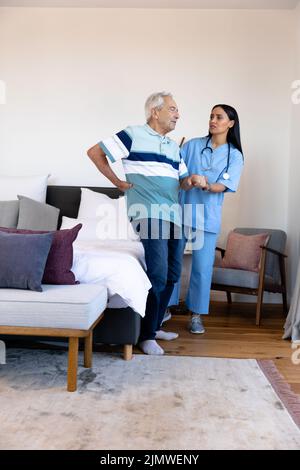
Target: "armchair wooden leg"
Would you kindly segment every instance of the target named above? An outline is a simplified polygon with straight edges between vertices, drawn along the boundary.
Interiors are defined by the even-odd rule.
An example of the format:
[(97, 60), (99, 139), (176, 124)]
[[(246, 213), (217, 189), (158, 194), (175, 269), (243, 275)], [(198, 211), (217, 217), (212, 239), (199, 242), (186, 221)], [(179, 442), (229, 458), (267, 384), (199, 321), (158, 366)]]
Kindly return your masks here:
[(90, 331), (89, 335), (84, 339), (84, 367), (87, 368), (91, 368), (92, 366), (92, 356), (93, 336), (93, 331)]
[(261, 264), (259, 276), (259, 282), (257, 299), (256, 314), (256, 325), (260, 327), (261, 315), (262, 305), (264, 292), (265, 282), (265, 276), (266, 256), (266, 250), (262, 250), (261, 260)]
[(286, 292), (284, 292), (282, 293), (283, 303), (283, 312), (285, 315), (286, 317), (288, 314), (288, 310), (287, 297)]
[(132, 344), (130, 345), (124, 345), (124, 360), (128, 361), (132, 359), (133, 355), (133, 346)]
[(78, 357), (78, 352), (79, 338), (77, 337), (70, 337), (69, 340), (68, 364), (67, 381), (67, 391), (72, 392), (76, 391), (77, 387), (77, 379)]
[(262, 290), (258, 292), (257, 304), (256, 309), (256, 326), (260, 326), (261, 317), (262, 305), (263, 299), (263, 295), (264, 291)]
[(260, 326), (261, 314), (261, 303), (258, 302), (256, 308), (256, 326)]
[(231, 293), (232, 292), (226, 291), (227, 299), (228, 304), (232, 304), (232, 300)]

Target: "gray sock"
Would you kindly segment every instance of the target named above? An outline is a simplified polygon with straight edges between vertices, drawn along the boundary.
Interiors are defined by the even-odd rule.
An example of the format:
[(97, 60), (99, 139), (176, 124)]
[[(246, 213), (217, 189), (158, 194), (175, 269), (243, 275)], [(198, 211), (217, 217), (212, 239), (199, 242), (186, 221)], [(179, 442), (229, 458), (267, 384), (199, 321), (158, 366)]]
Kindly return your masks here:
[(162, 330), (158, 330), (156, 333), (155, 339), (164, 340), (169, 341), (177, 339), (179, 335), (176, 333), (170, 332), (166, 332)]
[(145, 354), (152, 355), (163, 355), (164, 353), (164, 351), (158, 344), (155, 340), (146, 340), (139, 343), (140, 350), (141, 349)]

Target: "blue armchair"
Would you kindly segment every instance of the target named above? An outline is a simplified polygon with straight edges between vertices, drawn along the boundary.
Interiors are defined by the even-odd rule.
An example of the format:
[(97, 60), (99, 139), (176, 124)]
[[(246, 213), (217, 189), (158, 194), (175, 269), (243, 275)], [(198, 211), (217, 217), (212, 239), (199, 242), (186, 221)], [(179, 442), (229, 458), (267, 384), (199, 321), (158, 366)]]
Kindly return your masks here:
[[(233, 231), (245, 235), (253, 235), (263, 233), (269, 233), (269, 238), (265, 246), (261, 246), (261, 259), (259, 272), (246, 271), (244, 270), (219, 267), (214, 267), (211, 290), (226, 291), (228, 303), (232, 303), (231, 293), (248, 294), (257, 296), (256, 314), (256, 326), (260, 325), (264, 292), (282, 293), (283, 311), (287, 316), (288, 310), (287, 301), (286, 276), (285, 259), (288, 257), (284, 254), (287, 236), (285, 232), (281, 230), (269, 229), (245, 228), (237, 228)], [(218, 247), (216, 248), (221, 254), (223, 258), (225, 254), (225, 250)]]

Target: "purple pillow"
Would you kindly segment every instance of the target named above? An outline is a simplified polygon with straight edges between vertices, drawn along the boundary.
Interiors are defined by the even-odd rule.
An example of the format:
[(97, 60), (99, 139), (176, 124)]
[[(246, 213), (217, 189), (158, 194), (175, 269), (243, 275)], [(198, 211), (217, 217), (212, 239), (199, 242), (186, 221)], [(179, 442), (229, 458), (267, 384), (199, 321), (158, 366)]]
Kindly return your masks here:
[(71, 285), (80, 283), (75, 278), (74, 274), (71, 270), (73, 262), (73, 243), (77, 237), (78, 233), (83, 224), (79, 224), (71, 229), (65, 229), (52, 232), (26, 230), (0, 227), (1, 232), (20, 234), (36, 234), (53, 233), (53, 239), (47, 260), (42, 281), (43, 284)]

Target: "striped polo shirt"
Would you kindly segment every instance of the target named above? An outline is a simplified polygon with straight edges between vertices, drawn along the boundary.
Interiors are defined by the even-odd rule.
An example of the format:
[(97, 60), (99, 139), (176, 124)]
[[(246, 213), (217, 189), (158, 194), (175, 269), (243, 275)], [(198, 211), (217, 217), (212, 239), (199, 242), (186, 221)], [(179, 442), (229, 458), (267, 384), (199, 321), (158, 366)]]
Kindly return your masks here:
[(178, 203), (179, 180), (188, 176), (187, 167), (180, 156), (179, 147), (176, 142), (165, 136), (160, 135), (147, 124), (140, 126), (130, 126), (98, 144), (112, 162), (122, 160), (127, 182), (133, 184), (132, 188), (126, 191), (127, 200), (128, 216), (135, 220), (147, 218), (161, 219), (181, 226), (181, 209)]

